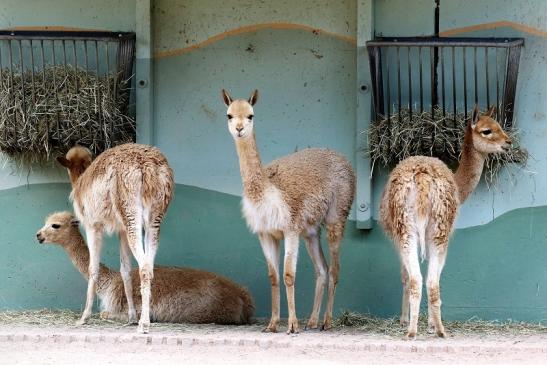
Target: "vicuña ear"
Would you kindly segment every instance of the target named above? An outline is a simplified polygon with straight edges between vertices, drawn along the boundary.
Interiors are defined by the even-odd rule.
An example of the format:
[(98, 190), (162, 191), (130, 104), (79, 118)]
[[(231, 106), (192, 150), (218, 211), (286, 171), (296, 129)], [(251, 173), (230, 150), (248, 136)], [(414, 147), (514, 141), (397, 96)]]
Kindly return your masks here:
[(232, 103), (233, 100), (232, 99), (228, 92), (224, 89), (222, 89), (222, 94), (225, 105), (228, 106)]
[(70, 222), (70, 225), (74, 227), (78, 227), (80, 223), (79, 220), (75, 219), (77, 218), (72, 218)]
[(258, 98), (258, 90), (255, 89), (252, 93), (248, 100), (248, 101), (253, 107), (256, 103)]
[(471, 121), (471, 125), (473, 129), (474, 129), (479, 119), (479, 109), (478, 104), (475, 104), (472, 114)]
[(66, 168), (70, 168), (71, 164), (69, 160), (64, 156), (59, 156), (56, 158), (59, 163), (60, 164)]
[(489, 109), (484, 115), (490, 117), (492, 117), (496, 112), (496, 107), (495, 105), (491, 105)]

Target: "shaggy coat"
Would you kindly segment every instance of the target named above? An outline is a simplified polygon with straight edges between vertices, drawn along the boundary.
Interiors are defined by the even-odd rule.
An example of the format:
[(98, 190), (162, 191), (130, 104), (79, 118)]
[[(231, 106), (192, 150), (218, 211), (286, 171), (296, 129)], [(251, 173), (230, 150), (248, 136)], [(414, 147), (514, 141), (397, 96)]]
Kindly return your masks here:
[(91, 314), (95, 286), (98, 279), (100, 255), (103, 234), (118, 232), (120, 236), (120, 269), (128, 304), (128, 319), (133, 322), (136, 318), (136, 310), (133, 302), (131, 268), (131, 252), (137, 261), (139, 268), (142, 302), (142, 309), (137, 332), (148, 333), (150, 324), (149, 317), (150, 287), (153, 277), (154, 260), (158, 248), (160, 227), (165, 213), (172, 198), (174, 184), (173, 173), (166, 159), (157, 148), (130, 143), (112, 148), (104, 152), (93, 161), (89, 149), (77, 146), (68, 151), (66, 157), (58, 157), (58, 161), (67, 168), (73, 189), (71, 195), (74, 205), (75, 214), (85, 227), (90, 255), (89, 277), (85, 309), (78, 324), (84, 324)]
[(484, 165), (484, 161), (488, 154), (502, 152), (510, 147), (511, 141), (496, 121), (492, 117), (494, 109), (480, 117), (476, 106), (471, 122), (467, 125), (458, 169), (455, 174), (442, 162), (436, 158), (422, 156), (410, 157), (400, 162), (391, 173), (383, 193), (380, 206), (380, 222), (388, 235), (393, 239), (400, 256), (403, 293), (401, 323), (408, 324), (407, 338), (415, 338), (422, 290), (422, 278), (419, 262), (419, 256), (429, 259), (427, 282), (429, 329), (441, 337), (445, 336), (444, 327), (441, 320), (440, 277), (445, 262), (449, 240), (460, 204), (464, 202), (478, 184)]
[[(272, 317), (265, 331), (276, 332), (279, 321), (279, 240), (285, 239), (284, 282), (286, 287), (289, 315), (288, 332), (298, 332), (298, 322), (296, 316), (294, 297), (294, 287), (299, 240), (302, 236), (314, 265), (316, 276), (316, 284), (314, 304), (307, 327), (317, 328), (320, 309), (328, 271), (329, 277), (327, 308), (322, 328), (327, 329), (331, 326), (334, 295), (339, 269), (339, 248), (347, 218), (353, 202), (355, 190), (355, 175), (350, 163), (342, 156), (328, 149), (311, 148), (300, 151), (274, 161), (263, 167), (260, 158), (253, 129), (254, 106), (258, 96), (256, 90), (248, 100), (233, 100), (224, 89), (223, 98), (227, 106), (228, 128), (234, 139), (239, 159), (243, 188), (242, 211), (250, 230), (258, 235), (267, 263), (272, 289)], [(331, 261), (331, 267), (329, 271), (319, 242), (320, 226), (326, 225)]]
[[(188, 268), (170, 267), (154, 267), (154, 280), (151, 288), (152, 298), (150, 305), (150, 320), (156, 322), (238, 324), (249, 324), (254, 311), (253, 299), (248, 291), (228, 279), (210, 272)], [(77, 220), (68, 211), (49, 215), (43, 228), (36, 234), (40, 243), (48, 242), (60, 245), (66, 251), (74, 265), (86, 279), (88, 279), (89, 253), (84, 240), (80, 233)], [(127, 320), (128, 307), (121, 274), (101, 264), (96, 292), (100, 300), (101, 318)], [(132, 290), (137, 312), (141, 312), (141, 297), (138, 283), (139, 275), (138, 270), (132, 270), (133, 286)]]

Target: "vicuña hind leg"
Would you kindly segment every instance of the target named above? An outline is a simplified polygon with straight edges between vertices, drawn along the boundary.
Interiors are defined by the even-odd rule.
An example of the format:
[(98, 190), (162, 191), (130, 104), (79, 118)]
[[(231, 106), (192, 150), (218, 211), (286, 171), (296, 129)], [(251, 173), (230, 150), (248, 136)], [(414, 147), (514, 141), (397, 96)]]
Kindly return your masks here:
[(401, 264), (401, 270), (402, 292), (402, 304), (401, 309), (400, 324), (406, 327), (409, 323), (409, 280), (408, 273), (405, 267)]
[(316, 281), (314, 302), (312, 311), (306, 328), (314, 329), (318, 328), (318, 325), (320, 310), (327, 279), (327, 266), (320, 242), (320, 228), (318, 227), (315, 231), (309, 232), (304, 238), (307, 250), (313, 263), (316, 277)]
[(123, 283), (125, 293), (128, 305), (128, 323), (136, 323), (136, 311), (134, 303), (133, 295), (133, 291), (132, 280), (130, 273), (131, 269), (131, 251), (128, 244), (127, 239), (126, 232), (122, 230), (119, 234), (120, 246), (120, 271)]
[(99, 276), (100, 258), (102, 246), (103, 232), (100, 228), (94, 226), (90, 226), (85, 229), (88, 243), (89, 257), (90, 257), (88, 271), (89, 276), (87, 290), (85, 308), (79, 321), (77, 321), (77, 325), (81, 325), (86, 324), (92, 313), (92, 308), (98, 280)]
[(337, 223), (327, 224), (327, 238), (329, 247), (330, 257), (329, 280), (328, 291), (327, 306), (324, 317), (324, 321), (322, 326), (322, 330), (327, 330), (331, 328), (332, 324), (332, 315), (334, 302), (334, 298), (339, 274), (339, 250), (341, 241), (343, 237), (345, 222), (343, 223)]
[(415, 339), (417, 332), (417, 328), (420, 306), (422, 290), (422, 276), (419, 263), (417, 245), (417, 238), (410, 236), (407, 242), (402, 242), (400, 248), (401, 262), (408, 275), (408, 284), (409, 308), (410, 312), (409, 319), (409, 323), (406, 336), (409, 339)]
[(446, 335), (444, 327), (442, 323), (441, 314), (440, 280), (440, 277), (445, 263), (446, 255), (446, 244), (436, 246), (435, 244), (431, 244), (430, 249), (427, 281), (428, 303), (428, 323), (431, 329), (440, 337), (445, 337)]
[(271, 285), (271, 312), (272, 312), (270, 321), (268, 325), (262, 332), (277, 332), (280, 318), (280, 299), (279, 276), (279, 241), (269, 234), (261, 233), (259, 235), (260, 242), (268, 267), (268, 274)]

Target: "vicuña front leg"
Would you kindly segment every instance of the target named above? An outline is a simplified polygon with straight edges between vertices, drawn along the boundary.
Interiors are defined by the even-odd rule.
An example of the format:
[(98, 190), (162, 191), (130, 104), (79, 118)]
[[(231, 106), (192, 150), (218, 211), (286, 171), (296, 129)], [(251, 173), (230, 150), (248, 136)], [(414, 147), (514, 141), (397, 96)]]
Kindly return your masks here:
[(123, 283), (125, 295), (126, 295), (128, 306), (128, 323), (136, 323), (137, 321), (135, 305), (134, 304), (132, 279), (130, 274), (131, 268), (131, 251), (128, 244), (126, 235), (125, 231), (121, 231), (119, 235), (120, 245), (120, 271)]
[(294, 291), (296, 271), (299, 243), (299, 237), (298, 233), (288, 232), (290, 233), (285, 233), (285, 249), (284, 272), (284, 283), (285, 283), (289, 317), (288, 318), (288, 325), (287, 334), (299, 332), (299, 326), (296, 314)]
[(317, 232), (306, 236), (304, 238), (307, 250), (312, 261), (313, 262), (316, 278), (315, 294), (313, 307), (306, 329), (314, 329), (318, 328), (320, 310), (327, 279), (327, 273), (328, 269), (321, 246), (319, 236), (319, 228), (317, 228)]
[(102, 230), (94, 226), (86, 227), (86, 235), (87, 237), (89, 254), (90, 258), (88, 270), (88, 277), (89, 275), (87, 290), (85, 307), (81, 317), (76, 324), (81, 325), (86, 324), (92, 313), (92, 308), (98, 280), (99, 277), (100, 257), (102, 245)]
[(270, 321), (268, 325), (262, 332), (277, 332), (280, 319), (280, 299), (279, 276), (279, 241), (272, 236), (267, 234), (259, 234), (259, 239), (268, 267), (268, 274), (271, 285), (271, 312), (272, 312)]

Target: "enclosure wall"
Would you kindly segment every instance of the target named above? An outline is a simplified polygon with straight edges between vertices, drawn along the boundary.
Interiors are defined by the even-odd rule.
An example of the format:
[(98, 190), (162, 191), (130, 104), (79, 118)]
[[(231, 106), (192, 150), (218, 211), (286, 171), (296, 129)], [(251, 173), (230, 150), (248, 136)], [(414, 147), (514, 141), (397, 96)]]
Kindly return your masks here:
[[(175, 196), (163, 227), (157, 264), (199, 267), (224, 274), (247, 286), (255, 297), (258, 317), (269, 315), (270, 295), (266, 268), (257, 238), (250, 234), (240, 213), (241, 182), (236, 151), (227, 129), (220, 89), (225, 87), (236, 97), (247, 97), (255, 87), (261, 92), (255, 111), (255, 129), (261, 156), (265, 162), (308, 146), (326, 146), (342, 153), (355, 163), (359, 156), (356, 152), (357, 48), (358, 1), (276, 0), (267, 2), (195, 0), (156, 0), (153, 11), (154, 55), (154, 142), (165, 152), (174, 169), (177, 185)], [(547, 157), (547, 104), (545, 98), (547, 83), (547, 29), (539, 14), (547, 14), (547, 2), (534, 0), (515, 5), (510, 1), (492, 0), (476, 2), (454, 0), (441, 2), (441, 33), (462, 36), (509, 36), (525, 38), (517, 90), (515, 123), (531, 156), (527, 170), (512, 170), (505, 174), (494, 189), (488, 190), (483, 183), (461, 209), (442, 281), (444, 315), (448, 319), (482, 318), (540, 320), (547, 317), (547, 249)], [(0, 223), (3, 228), (0, 244), (0, 308), (32, 308), (51, 307), (80, 309), (85, 297), (85, 283), (59, 247), (39, 246), (33, 237), (48, 212), (70, 208), (67, 173), (55, 168), (21, 170), (7, 163), (0, 172)], [(334, 310), (349, 309), (384, 316), (397, 315), (400, 308), (399, 264), (395, 251), (375, 222), (370, 231), (358, 230), (352, 212), (341, 251), (341, 275)], [(135, 27), (135, 3), (129, 2), (94, 1), (91, 10), (87, 2), (51, 0), (38, 12), (18, 2), (9, 0), (0, 5), (0, 28), (23, 26), (60, 26), (132, 31)], [(376, 34), (390, 36), (431, 34), (433, 30), (433, 1), (419, 0), (409, 9), (402, 0), (373, 1)], [(308, 315), (312, 305), (314, 276), (311, 262), (302, 247), (296, 281), (297, 311), (302, 318)], [(379, 169), (372, 177), (373, 215), (376, 220), (378, 202), (388, 171)], [(104, 247), (103, 262), (118, 267), (118, 244), (112, 239)]]

